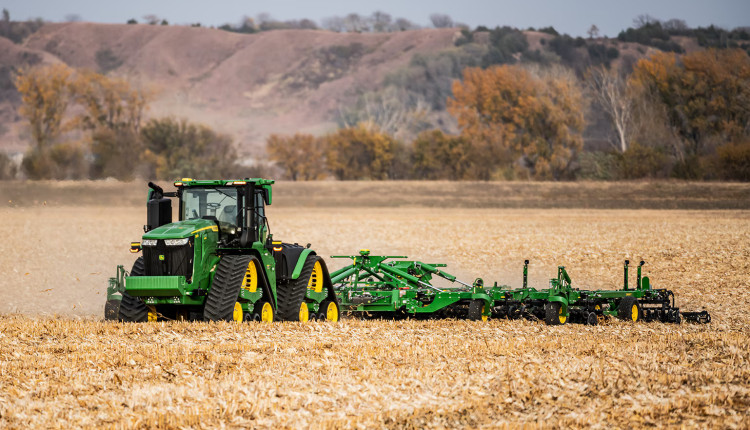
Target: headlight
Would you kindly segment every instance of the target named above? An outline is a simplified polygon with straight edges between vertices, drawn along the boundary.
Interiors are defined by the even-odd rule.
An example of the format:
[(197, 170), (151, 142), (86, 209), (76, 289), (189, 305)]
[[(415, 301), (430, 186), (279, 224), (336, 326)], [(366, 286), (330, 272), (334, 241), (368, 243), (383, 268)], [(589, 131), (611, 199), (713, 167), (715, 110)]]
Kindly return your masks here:
[(141, 241), (142, 246), (156, 246), (157, 244), (157, 240), (153, 239), (145, 239)]
[(181, 239), (166, 239), (164, 243), (168, 246), (177, 246), (184, 245), (188, 243), (189, 238), (185, 238)]

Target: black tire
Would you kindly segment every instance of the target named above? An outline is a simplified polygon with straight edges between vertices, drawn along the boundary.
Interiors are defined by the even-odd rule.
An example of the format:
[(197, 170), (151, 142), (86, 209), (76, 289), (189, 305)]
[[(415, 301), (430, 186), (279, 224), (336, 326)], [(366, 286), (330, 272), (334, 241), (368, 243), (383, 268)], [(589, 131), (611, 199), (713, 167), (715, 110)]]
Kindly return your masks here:
[(619, 319), (626, 321), (639, 322), (642, 318), (643, 312), (640, 304), (635, 297), (627, 296), (620, 300), (617, 309), (617, 314)]
[(319, 261), (319, 257), (315, 255), (308, 255), (299, 276), (296, 280), (291, 280), (279, 283), (277, 287), (277, 317), (283, 321), (300, 321), (300, 310), (306, 294), (309, 280), (312, 274), (315, 263)]
[(597, 313), (592, 312), (588, 314), (586, 318), (586, 324), (589, 325), (594, 326), (598, 325), (598, 318), (596, 314)]
[[(141, 298), (131, 296), (125, 292), (123, 292), (119, 308), (118, 318), (122, 321), (131, 322), (146, 322), (148, 319), (148, 308), (142, 300)], [(143, 257), (141, 256), (136, 259), (128, 276), (145, 276), (145, 265)]]
[(483, 310), (485, 304), (483, 300), (472, 300), (469, 304), (467, 319), (473, 321), (486, 320), (486, 318), (483, 318)]
[(567, 318), (561, 314), (562, 308), (562, 304), (559, 302), (549, 302), (545, 304), (545, 316), (544, 320), (547, 325), (562, 325), (567, 322)]
[[(328, 321), (337, 322), (341, 319), (340, 308), (337, 302), (330, 300), (326, 300), (321, 303), (319, 310), (318, 319), (321, 321)], [(335, 306), (335, 316), (329, 314), (329, 308), (331, 305)]]
[(119, 316), (120, 300), (109, 300), (105, 303), (104, 312), (104, 317), (105, 321), (114, 321), (119, 320)]
[(244, 277), (249, 264), (252, 262), (256, 265), (256, 271), (259, 266), (256, 258), (252, 256), (242, 255), (224, 255), (216, 267), (214, 278), (205, 303), (203, 315), (205, 320), (210, 321), (232, 321), (234, 309), (237, 302)]

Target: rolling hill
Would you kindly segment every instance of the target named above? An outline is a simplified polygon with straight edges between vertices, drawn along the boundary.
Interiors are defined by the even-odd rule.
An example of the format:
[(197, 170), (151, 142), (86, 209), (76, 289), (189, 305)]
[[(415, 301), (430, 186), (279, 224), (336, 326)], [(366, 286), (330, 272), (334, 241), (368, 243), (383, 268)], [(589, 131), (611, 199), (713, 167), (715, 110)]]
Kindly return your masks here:
[(20, 102), (11, 80), (13, 68), (43, 63), (62, 62), (74, 68), (85, 68), (127, 78), (134, 84), (155, 91), (155, 99), (147, 116), (173, 115), (204, 123), (222, 132), (233, 135), (238, 146), (246, 153), (262, 147), (268, 134), (300, 131), (322, 133), (336, 127), (332, 119), (339, 106), (355, 99), (359, 92), (375, 89), (387, 73), (408, 63), (414, 54), (434, 52), (452, 46), (457, 33), (456, 29), (427, 29), (394, 33), (358, 34), (310, 30), (281, 30), (250, 34), (238, 34), (215, 29), (177, 26), (128, 25), (85, 23), (50, 23), (43, 26), (19, 45), (0, 37), (0, 122), (3, 134), (0, 148), (10, 152), (23, 150), (27, 145), (17, 108)]

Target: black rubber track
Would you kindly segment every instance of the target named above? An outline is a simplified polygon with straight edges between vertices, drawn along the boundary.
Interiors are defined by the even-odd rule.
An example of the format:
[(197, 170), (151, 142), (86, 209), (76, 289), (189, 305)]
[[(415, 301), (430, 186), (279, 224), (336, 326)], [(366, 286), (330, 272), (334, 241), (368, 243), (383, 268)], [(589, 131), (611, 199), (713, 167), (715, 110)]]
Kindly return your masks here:
[(561, 325), (560, 318), (560, 310), (562, 306), (560, 302), (549, 302), (544, 305), (545, 313), (545, 323), (548, 325)]
[(482, 314), (483, 310), (484, 302), (483, 300), (472, 300), (469, 305), (467, 317), (468, 319), (473, 321), (477, 321), (482, 319)]
[(104, 319), (108, 321), (113, 321), (119, 319), (119, 315), (120, 301), (118, 300), (109, 300), (105, 303), (104, 312)]
[(204, 310), (204, 319), (210, 321), (233, 321), (233, 316), (234, 306), (237, 301), (240, 291), (245, 273), (249, 263), (254, 260), (256, 261), (256, 267), (260, 276), (260, 268), (255, 257), (251, 256), (237, 255), (225, 255), (221, 259), (217, 266), (213, 281), (206, 300)]
[(319, 257), (314, 255), (308, 255), (299, 277), (295, 280), (291, 280), (284, 282), (280, 282), (277, 287), (277, 315), (280, 320), (285, 321), (299, 321), (299, 312), (306, 293), (309, 280), (316, 262), (318, 261)]
[[(119, 318), (121, 321), (132, 322), (145, 322), (148, 318), (148, 309), (141, 299), (137, 297), (133, 297), (124, 292), (123, 291), (119, 309)], [(137, 258), (130, 272), (129, 276), (145, 276), (145, 264), (142, 256)]]

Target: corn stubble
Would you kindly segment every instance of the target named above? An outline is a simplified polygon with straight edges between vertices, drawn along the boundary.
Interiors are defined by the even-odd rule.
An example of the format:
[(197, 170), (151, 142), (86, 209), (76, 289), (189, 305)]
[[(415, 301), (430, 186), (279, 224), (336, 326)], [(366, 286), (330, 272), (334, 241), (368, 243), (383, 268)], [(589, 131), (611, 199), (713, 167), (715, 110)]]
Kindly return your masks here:
[[(46, 309), (69, 309), (76, 301), (48, 294), (66, 288), (61, 283), (80, 283), (70, 294), (103, 289), (115, 262), (132, 262), (132, 257), (109, 240), (116, 238), (124, 250), (143, 218), (141, 210), (123, 210), (110, 221), (135, 228), (95, 231), (105, 212), (57, 208), (54, 216), (82, 236), (58, 239), (43, 221), (50, 209), (27, 208), (22, 214), (2, 209), (6, 224), (16, 224), (14, 241), (33, 255), (30, 263), (15, 254), (1, 253), (3, 267), (14, 267), (0, 286), (0, 292), (14, 301), (21, 313), (0, 315), (0, 427), (112, 427), (171, 428), (240, 427), (322, 428), (523, 427), (715, 427), (746, 428), (750, 426), (750, 353), (747, 342), (750, 325), (747, 275), (750, 271), (750, 217), (746, 212), (436, 209), (272, 209), (269, 216), (276, 237), (312, 244), (323, 255), (350, 253), (367, 246), (375, 253), (403, 254), (428, 262), (449, 261), (449, 271), (513, 285), (520, 284), (522, 259), (531, 258), (531, 284), (543, 288), (559, 263), (567, 266), (576, 287), (611, 288), (622, 284), (621, 260), (647, 260), (646, 270), (656, 287), (671, 288), (683, 310), (708, 308), (714, 318), (710, 326), (612, 322), (594, 327), (578, 325), (551, 327), (537, 321), (363, 321), (348, 319), (338, 323), (285, 323), (263, 324), (195, 323), (122, 324), (98, 322), (103, 296), (62, 316), (40, 315)], [(90, 248), (97, 235), (104, 243), (88, 260), (69, 255)], [(19, 305), (31, 300), (39, 311)], [(67, 252), (50, 252), (58, 242)], [(334, 269), (346, 262), (327, 260)]]

